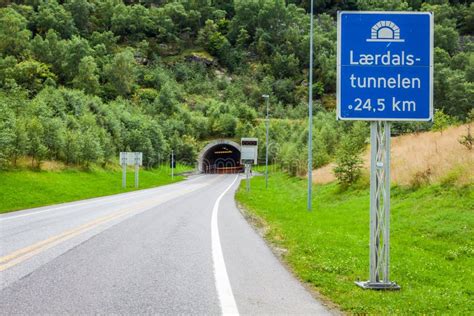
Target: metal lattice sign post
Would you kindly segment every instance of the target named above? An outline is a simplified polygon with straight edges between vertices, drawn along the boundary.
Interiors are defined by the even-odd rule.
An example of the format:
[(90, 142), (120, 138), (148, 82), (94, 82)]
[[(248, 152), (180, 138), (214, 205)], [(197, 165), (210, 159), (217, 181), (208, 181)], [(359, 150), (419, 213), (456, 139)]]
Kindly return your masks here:
[(370, 250), (369, 281), (355, 283), (361, 287), (368, 289), (399, 289), (399, 286), (390, 280), (390, 121), (431, 121), (433, 114), (433, 14), (429, 12), (346, 12), (338, 13), (337, 92), (337, 118), (341, 120), (362, 120), (371, 121), (370, 219)]
[(390, 227), (390, 122), (378, 121), (376, 122), (371, 122), (371, 145), (370, 202), (370, 280), (366, 282), (357, 282), (358, 286), (377, 289), (398, 289), (399, 287), (389, 279), (390, 247), (389, 249)]

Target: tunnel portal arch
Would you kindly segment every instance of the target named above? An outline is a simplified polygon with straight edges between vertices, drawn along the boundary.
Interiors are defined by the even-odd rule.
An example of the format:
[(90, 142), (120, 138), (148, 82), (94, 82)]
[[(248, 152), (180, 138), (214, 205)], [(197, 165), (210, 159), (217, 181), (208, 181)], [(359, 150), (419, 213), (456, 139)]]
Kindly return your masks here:
[(199, 173), (230, 173), (241, 172), (242, 168), (240, 164), (240, 158), (241, 148), (239, 144), (233, 141), (225, 139), (218, 139), (209, 143), (199, 152), (197, 164)]

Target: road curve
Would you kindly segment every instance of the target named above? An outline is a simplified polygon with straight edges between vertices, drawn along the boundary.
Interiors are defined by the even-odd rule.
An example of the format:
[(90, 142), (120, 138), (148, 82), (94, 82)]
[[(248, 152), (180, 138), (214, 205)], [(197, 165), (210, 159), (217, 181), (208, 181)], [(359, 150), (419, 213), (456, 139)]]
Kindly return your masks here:
[(264, 242), (247, 223), (236, 207), (234, 197), (240, 178), (235, 175), (208, 175), (194, 177), (182, 182), (157, 188), (0, 215), (0, 314), (220, 314), (296, 314), (318, 315), (329, 314), (328, 310), (311, 296), (280, 263)]

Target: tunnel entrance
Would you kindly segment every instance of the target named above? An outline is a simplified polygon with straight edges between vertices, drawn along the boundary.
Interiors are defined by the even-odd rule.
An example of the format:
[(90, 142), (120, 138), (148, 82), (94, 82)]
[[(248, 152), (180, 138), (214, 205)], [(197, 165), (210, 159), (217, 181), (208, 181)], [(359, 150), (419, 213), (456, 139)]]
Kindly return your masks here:
[(198, 163), (199, 171), (203, 173), (216, 173), (220, 174), (229, 173), (235, 173), (242, 172), (243, 169), (240, 163), (240, 145), (232, 141), (226, 140), (217, 140), (209, 144), (203, 149), (199, 155)]

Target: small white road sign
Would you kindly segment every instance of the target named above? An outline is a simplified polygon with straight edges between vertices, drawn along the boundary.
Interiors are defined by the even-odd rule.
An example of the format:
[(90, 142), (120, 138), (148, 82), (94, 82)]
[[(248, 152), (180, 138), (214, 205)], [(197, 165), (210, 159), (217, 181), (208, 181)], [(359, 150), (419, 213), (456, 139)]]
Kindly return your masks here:
[(120, 152), (120, 163), (123, 167), (123, 165), (127, 165), (132, 166), (137, 165), (141, 166), (142, 165), (142, 161), (143, 153), (141, 152)]
[(244, 164), (257, 164), (258, 152), (258, 139), (256, 138), (241, 138), (241, 163)]

